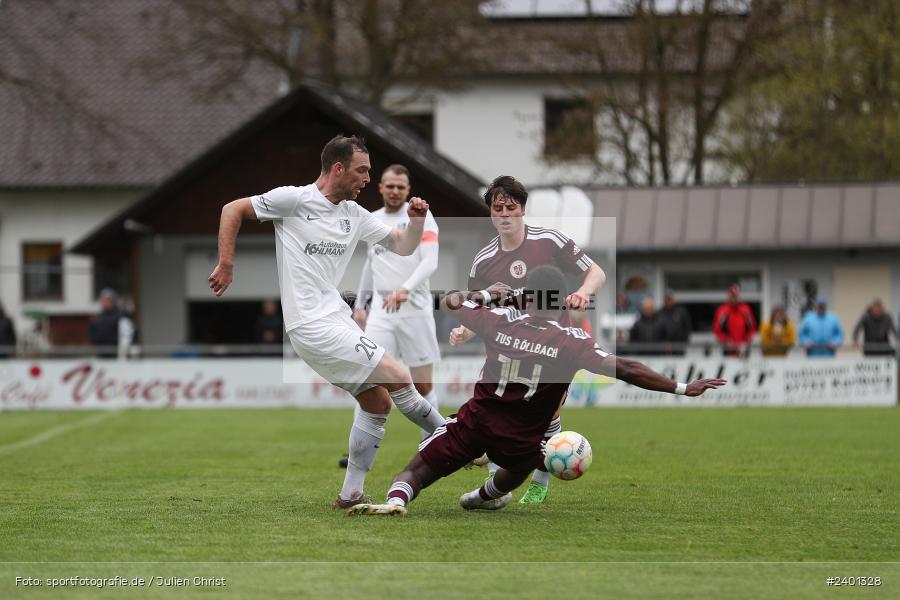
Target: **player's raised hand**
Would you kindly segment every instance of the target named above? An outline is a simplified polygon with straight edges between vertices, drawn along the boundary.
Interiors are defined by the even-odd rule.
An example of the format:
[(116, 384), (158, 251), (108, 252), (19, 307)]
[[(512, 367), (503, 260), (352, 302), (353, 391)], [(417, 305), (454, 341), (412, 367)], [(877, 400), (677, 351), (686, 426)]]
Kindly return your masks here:
[(590, 304), (590, 297), (578, 291), (577, 291), (566, 297), (566, 304), (570, 309), (577, 310), (587, 310)]
[(501, 282), (496, 282), (488, 287), (487, 291), (493, 294), (495, 292), (499, 293), (499, 297), (498, 306), (506, 306), (510, 304), (515, 297), (515, 290), (506, 284)]
[(426, 201), (419, 197), (413, 197), (409, 200), (407, 213), (411, 220), (413, 219), (423, 221), (426, 216), (429, 206)]
[(464, 344), (475, 336), (475, 333), (462, 325), (451, 330), (449, 342), (452, 347), (457, 347)]
[(694, 397), (702, 395), (707, 390), (712, 389), (716, 389), (726, 384), (728, 380), (718, 379), (700, 379), (688, 384), (685, 393), (686, 396)]
[(220, 263), (216, 267), (208, 279), (211, 288), (214, 292), (216, 296), (221, 296), (233, 280), (233, 267), (224, 265)]

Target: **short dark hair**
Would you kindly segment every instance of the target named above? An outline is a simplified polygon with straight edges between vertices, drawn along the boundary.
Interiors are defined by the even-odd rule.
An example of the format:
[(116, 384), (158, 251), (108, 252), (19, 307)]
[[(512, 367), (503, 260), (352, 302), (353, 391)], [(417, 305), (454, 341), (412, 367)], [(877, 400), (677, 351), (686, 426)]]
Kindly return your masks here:
[(383, 177), (384, 173), (392, 172), (398, 175), (405, 175), (410, 180), (410, 174), (408, 169), (404, 165), (398, 164), (393, 164), (384, 169), (382, 176)]
[(532, 270), (528, 275), (525, 288), (525, 294), (530, 306), (533, 306), (536, 310), (549, 311), (559, 310), (564, 304), (568, 294), (566, 277), (559, 268), (551, 265), (543, 265)]
[(338, 134), (329, 141), (322, 150), (321, 157), (321, 164), (322, 172), (328, 172), (335, 163), (339, 162), (345, 165), (349, 165), (352, 159), (354, 152), (360, 152), (368, 154), (364, 138), (355, 135), (348, 137)]
[(493, 180), (485, 192), (483, 198), (487, 206), (490, 207), (494, 199), (501, 194), (505, 195), (516, 201), (524, 207), (527, 201), (528, 193), (523, 184), (511, 176), (503, 175)]

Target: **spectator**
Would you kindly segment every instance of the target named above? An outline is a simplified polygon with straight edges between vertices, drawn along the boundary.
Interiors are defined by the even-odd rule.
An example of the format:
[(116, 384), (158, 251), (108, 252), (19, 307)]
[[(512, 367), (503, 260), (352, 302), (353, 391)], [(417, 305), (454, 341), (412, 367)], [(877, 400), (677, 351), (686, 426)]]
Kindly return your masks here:
[(773, 308), (769, 319), (763, 322), (760, 328), (760, 339), (763, 355), (768, 356), (782, 356), (786, 355), (795, 342), (797, 337), (795, 326), (787, 316), (785, 308), (779, 305)]
[(890, 338), (892, 334), (895, 341), (898, 336), (890, 315), (886, 312), (881, 299), (875, 299), (856, 325), (853, 332), (853, 343), (855, 348), (859, 349), (859, 333), (863, 332), (863, 352), (865, 356), (894, 356), (894, 351)]
[(100, 313), (92, 319), (89, 325), (89, 337), (90, 343), (98, 348), (98, 357), (113, 358), (120, 354), (124, 356), (133, 339), (135, 331), (132, 320), (119, 308), (117, 294), (111, 288), (105, 288), (100, 291), (99, 300), (101, 307)]
[(843, 330), (840, 322), (835, 314), (827, 310), (827, 300), (820, 296), (816, 302), (816, 309), (805, 314), (801, 323), (799, 334), (799, 342), (806, 350), (808, 356), (834, 356), (837, 349), (843, 342)]
[(749, 305), (740, 300), (741, 289), (739, 285), (733, 284), (727, 290), (727, 301), (718, 307), (715, 313), (713, 327), (716, 338), (723, 345), (723, 351), (726, 356), (744, 356), (756, 332), (756, 320)]
[(619, 291), (616, 295), (616, 305), (615, 310), (616, 314), (627, 314), (633, 312), (628, 298), (625, 293)]
[(665, 325), (656, 310), (652, 298), (647, 297), (642, 300), (641, 307), (641, 315), (631, 328), (629, 339), (629, 344), (633, 347), (633, 352), (645, 355), (659, 355), (664, 354), (664, 344), (666, 336)]
[(6, 314), (2, 304), (0, 304), (0, 359), (8, 358), (15, 355), (15, 348), (17, 341), (15, 329), (12, 321)]
[(266, 300), (261, 307), (261, 314), (258, 316), (255, 327), (255, 334), (256, 342), (260, 344), (281, 344), (283, 340), (283, 331), (282, 320), (277, 303), (271, 300)]
[(665, 331), (665, 338), (670, 344), (670, 353), (676, 355), (684, 355), (692, 328), (692, 322), (689, 313), (683, 305), (675, 303), (674, 295), (672, 291), (667, 290), (664, 295), (663, 307), (660, 311), (660, 317), (663, 323)]
[(28, 357), (40, 356), (48, 353), (52, 347), (47, 331), (47, 323), (45, 314), (32, 315), (35, 320), (33, 326), (30, 330), (26, 329), (21, 340), (22, 353)]

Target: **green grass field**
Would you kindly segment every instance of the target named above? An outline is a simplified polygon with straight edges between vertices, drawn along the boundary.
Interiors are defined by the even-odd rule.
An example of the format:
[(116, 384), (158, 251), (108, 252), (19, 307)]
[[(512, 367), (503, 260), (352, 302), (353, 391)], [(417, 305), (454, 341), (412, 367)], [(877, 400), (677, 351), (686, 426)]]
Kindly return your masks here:
[[(178, 598), (202, 596), (236, 598), (673, 598), (787, 598), (900, 597), (900, 412), (896, 409), (573, 409), (563, 413), (563, 427), (586, 434), (595, 449), (594, 465), (584, 478), (573, 482), (553, 481), (547, 505), (512, 505), (500, 512), (468, 513), (458, 507), (458, 495), (479, 485), (485, 470), (463, 471), (426, 489), (405, 519), (348, 518), (329, 509), (344, 476), (336, 461), (345, 450), (351, 412), (343, 410), (169, 410), (110, 413), (0, 413), (0, 598)], [(417, 431), (396, 411), (366, 490), (379, 499), (415, 450)], [(226, 578), (227, 587), (175, 586), (50, 588), (47, 578), (114, 578)], [(881, 577), (880, 587), (827, 587), (830, 577)], [(16, 577), (41, 578), (43, 586), (16, 585)]]

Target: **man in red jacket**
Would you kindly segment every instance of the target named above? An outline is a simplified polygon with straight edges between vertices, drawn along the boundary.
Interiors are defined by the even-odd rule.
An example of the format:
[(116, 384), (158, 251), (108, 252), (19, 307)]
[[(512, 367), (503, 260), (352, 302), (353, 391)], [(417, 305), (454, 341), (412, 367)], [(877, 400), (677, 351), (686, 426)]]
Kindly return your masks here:
[(741, 301), (740, 296), (741, 289), (739, 285), (733, 283), (728, 290), (728, 300), (717, 308), (713, 325), (715, 336), (723, 346), (725, 356), (741, 356), (745, 354), (756, 332), (757, 327), (755, 318), (751, 309), (748, 304)]

